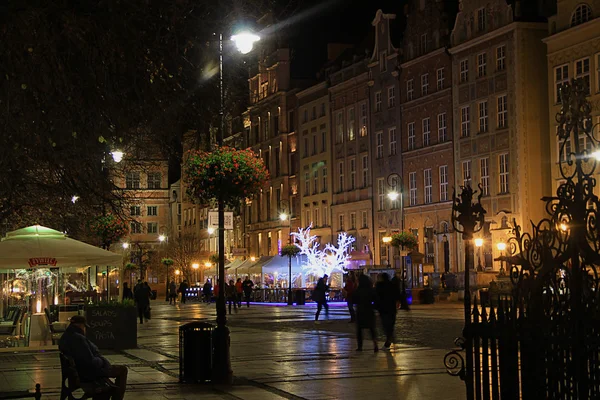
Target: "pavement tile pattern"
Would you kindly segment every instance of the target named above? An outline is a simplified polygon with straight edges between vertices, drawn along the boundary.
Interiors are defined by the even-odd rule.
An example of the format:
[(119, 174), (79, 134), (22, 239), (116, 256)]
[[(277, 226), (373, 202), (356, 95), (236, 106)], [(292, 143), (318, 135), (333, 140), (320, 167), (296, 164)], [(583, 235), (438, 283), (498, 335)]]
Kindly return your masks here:
[[(278, 307), (252, 304), (249, 309), (245, 306), (228, 318), (231, 335), (231, 357), (235, 380), (231, 386), (178, 384), (179, 328), (183, 324), (194, 321), (215, 322), (215, 305), (192, 303), (170, 306), (156, 300), (153, 304), (153, 319), (143, 325), (138, 325), (138, 348), (121, 352), (104, 352), (111, 363), (128, 365), (129, 371), (126, 399), (242, 399), (248, 400), (293, 399), (327, 400), (332, 399), (435, 399), (456, 400), (466, 398), (461, 380), (447, 375), (443, 366), (443, 357), (462, 330), (462, 305), (449, 303), (415, 307), (409, 312), (399, 312), (396, 326), (397, 342), (391, 349), (373, 353), (370, 341), (365, 341), (364, 352), (356, 352), (355, 325), (349, 323), (346, 307), (332, 307), (328, 317), (314, 323), (315, 308), (311, 306)], [(61, 374), (58, 354), (55, 349), (47, 348), (41, 351), (0, 349), (0, 392), (32, 389), (36, 383), (42, 384), (43, 399), (59, 399)], [(379, 329), (380, 347), (384, 340)]]

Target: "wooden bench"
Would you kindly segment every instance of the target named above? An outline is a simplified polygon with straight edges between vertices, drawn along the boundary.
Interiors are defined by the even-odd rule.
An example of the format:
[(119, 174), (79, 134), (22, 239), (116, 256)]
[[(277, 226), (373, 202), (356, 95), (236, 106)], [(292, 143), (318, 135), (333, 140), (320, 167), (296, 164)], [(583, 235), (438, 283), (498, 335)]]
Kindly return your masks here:
[[(60, 400), (78, 400), (89, 399), (100, 400), (109, 399), (114, 393), (117, 388), (107, 381), (88, 383), (83, 383), (80, 381), (78, 373), (76, 369), (75, 362), (73, 358), (61, 352), (60, 356), (62, 380)], [(80, 397), (75, 397), (74, 393), (79, 389), (83, 390), (83, 395)]]
[(41, 389), (40, 384), (36, 384), (34, 392), (30, 391), (26, 391), (4, 392), (0, 392), (0, 399), (4, 400), (11, 399), (33, 398), (37, 400), (41, 400)]

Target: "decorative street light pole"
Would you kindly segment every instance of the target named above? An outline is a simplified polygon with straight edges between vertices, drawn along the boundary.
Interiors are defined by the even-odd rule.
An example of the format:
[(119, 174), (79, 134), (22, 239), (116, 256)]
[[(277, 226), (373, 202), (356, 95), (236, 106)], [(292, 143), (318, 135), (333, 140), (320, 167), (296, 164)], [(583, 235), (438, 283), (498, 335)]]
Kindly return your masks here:
[[(220, 287), (217, 303), (217, 326), (213, 334), (214, 346), (213, 381), (216, 383), (231, 383), (233, 374), (231, 367), (229, 348), (230, 343), (229, 330), (226, 325), (225, 278), (225, 201), (222, 194), (217, 198), (218, 208), (218, 272)], [(219, 74), (220, 108), (219, 112), (220, 118), (220, 126), (217, 135), (217, 144), (220, 148), (223, 144), (225, 123), (224, 106), (223, 56), (223, 34), (219, 33)], [(252, 50), (254, 43), (260, 39), (258, 36), (251, 33), (244, 32), (234, 36), (231, 38), (234, 42), (238, 50), (243, 54), (247, 54)]]
[(498, 242), (500, 243), (497, 243), (497, 248), (500, 252), (500, 264), (501, 266), (499, 271), (499, 275), (503, 275), (505, 274), (503, 258), (504, 256), (504, 252), (506, 249), (506, 243), (502, 242)]
[[(388, 187), (389, 185), (392, 190), (387, 194), (388, 198), (392, 201), (397, 201), (399, 198), (400, 202), (399, 208), (401, 215), (401, 231), (404, 231), (404, 220), (403, 197), (403, 185), (402, 178), (399, 174), (395, 173), (391, 173), (387, 178)], [(408, 297), (406, 293), (407, 283), (406, 284), (407, 274), (405, 260), (405, 256), (401, 254), (402, 264), (401, 276), (402, 280), (402, 294), (405, 300), (401, 302), (401, 308), (407, 310), (408, 310)]]

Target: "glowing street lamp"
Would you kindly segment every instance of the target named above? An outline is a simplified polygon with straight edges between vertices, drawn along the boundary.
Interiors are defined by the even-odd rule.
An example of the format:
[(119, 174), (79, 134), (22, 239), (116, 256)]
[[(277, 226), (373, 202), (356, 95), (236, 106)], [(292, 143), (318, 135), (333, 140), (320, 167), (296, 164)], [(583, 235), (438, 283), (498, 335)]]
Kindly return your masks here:
[(113, 150), (111, 153), (114, 162), (118, 163), (122, 161), (124, 154), (122, 151), (118, 150)]
[(231, 40), (234, 42), (236, 47), (240, 53), (245, 54), (249, 53), (253, 49), (254, 43), (260, 40), (259, 36), (250, 32), (241, 32), (231, 37)]
[[(504, 253), (503, 253), (506, 249), (506, 243), (502, 242), (498, 242), (500, 243), (497, 243), (497, 248), (500, 252), (500, 256), (503, 257), (504, 255)], [(501, 261), (501, 267), (499, 273), (500, 275), (504, 275), (505, 273), (503, 262), (502, 258)]]
[(478, 238), (474, 239), (475, 246), (479, 249), (478, 252), (478, 270), (482, 270), (481, 261), (481, 247), (483, 246), (484, 240), (481, 238)]
[(159, 243), (160, 242), (164, 242), (166, 240), (166, 236), (161, 234), (161, 235), (158, 236)]
[(210, 268), (212, 265), (213, 264), (209, 262), (205, 262), (204, 266), (207, 268)]
[(564, 223), (561, 223), (560, 226), (559, 226), (562, 231), (565, 232), (568, 230), (568, 225)]
[(71, 199), (72, 203), (76, 203), (76, 202), (80, 197), (76, 195), (73, 195)]
[[(386, 245), (386, 252), (388, 260), (388, 265), (391, 265), (390, 260), (390, 244), (392, 240), (392, 237), (390, 236), (386, 236), (382, 238), (382, 242)], [(393, 199), (390, 195), (394, 193), (393, 191), (392, 193), (388, 194), (388, 197), (393, 201), (395, 201), (396, 200), (398, 196), (397, 196), (394, 198)], [(398, 194), (396, 193), (395, 193), (396, 195)]]
[(483, 242), (484, 242), (482, 238), (476, 238), (475, 241), (475, 246), (479, 248), (483, 246)]
[(284, 212), (283, 212), (279, 214), (279, 217), (282, 222), (286, 221), (288, 219), (288, 215)]
[(256, 257), (252, 256), (251, 258), (250, 256), (250, 260), (253, 262), (257, 261), (256, 260)]
[(392, 237), (388, 236), (384, 237), (383, 236), (382, 241), (383, 243), (387, 244), (391, 243), (392, 239)]
[(208, 234), (210, 235), (214, 234), (215, 230), (213, 227), (209, 227), (207, 230)]
[(122, 248), (124, 249), (128, 249), (130, 245), (128, 242), (124, 242), (123, 244), (122, 242)]
[(388, 198), (392, 201), (396, 201), (399, 198), (400, 194), (398, 192), (394, 191), (391, 192), (387, 194)]

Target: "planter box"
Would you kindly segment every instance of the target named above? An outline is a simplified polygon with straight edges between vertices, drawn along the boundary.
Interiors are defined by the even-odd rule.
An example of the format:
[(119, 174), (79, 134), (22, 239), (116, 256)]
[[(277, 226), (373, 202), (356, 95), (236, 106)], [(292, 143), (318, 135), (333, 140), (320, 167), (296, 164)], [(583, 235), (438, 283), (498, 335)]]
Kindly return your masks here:
[(135, 307), (87, 306), (85, 312), (88, 325), (86, 336), (101, 349), (119, 350), (137, 348), (137, 311)]

